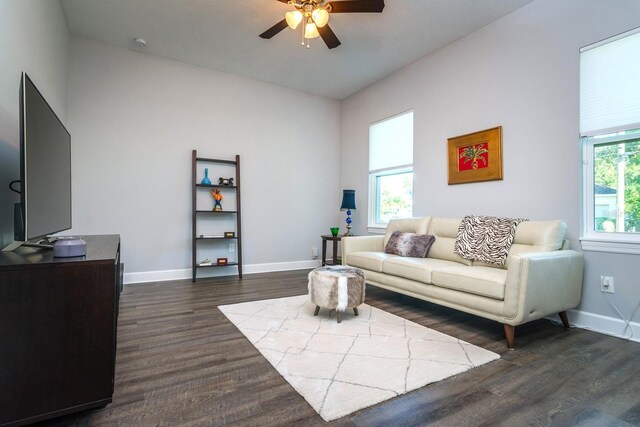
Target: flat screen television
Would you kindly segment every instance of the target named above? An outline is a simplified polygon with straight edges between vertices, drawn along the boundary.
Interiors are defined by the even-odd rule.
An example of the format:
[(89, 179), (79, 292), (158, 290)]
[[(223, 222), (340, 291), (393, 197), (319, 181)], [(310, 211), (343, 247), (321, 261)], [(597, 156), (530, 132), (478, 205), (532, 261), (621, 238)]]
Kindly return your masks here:
[(23, 72), (20, 87), (20, 203), (15, 210), (15, 220), (14, 245), (25, 242), (39, 244), (39, 238), (72, 228), (71, 185), (71, 135), (27, 74)]

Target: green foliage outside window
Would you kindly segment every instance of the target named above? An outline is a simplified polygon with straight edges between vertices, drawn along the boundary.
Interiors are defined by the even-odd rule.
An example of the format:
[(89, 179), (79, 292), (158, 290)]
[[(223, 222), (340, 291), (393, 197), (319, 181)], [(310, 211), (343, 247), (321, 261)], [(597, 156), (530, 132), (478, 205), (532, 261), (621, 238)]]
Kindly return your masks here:
[[(616, 195), (620, 190), (624, 191), (624, 232), (640, 232), (640, 139), (619, 143), (598, 145), (594, 146), (594, 184), (601, 186), (608, 187), (609, 191), (615, 190)], [(614, 231), (607, 228), (613, 224), (614, 230), (617, 222), (616, 211), (618, 209), (617, 202), (612, 212), (606, 217), (596, 217), (596, 230), (603, 231)], [(618, 183), (618, 170), (623, 171), (624, 183)], [(595, 195), (596, 199), (603, 196), (596, 191)]]
[(413, 172), (402, 173), (380, 176), (378, 178), (379, 201), (378, 222), (387, 222), (391, 219), (409, 217), (412, 215)]

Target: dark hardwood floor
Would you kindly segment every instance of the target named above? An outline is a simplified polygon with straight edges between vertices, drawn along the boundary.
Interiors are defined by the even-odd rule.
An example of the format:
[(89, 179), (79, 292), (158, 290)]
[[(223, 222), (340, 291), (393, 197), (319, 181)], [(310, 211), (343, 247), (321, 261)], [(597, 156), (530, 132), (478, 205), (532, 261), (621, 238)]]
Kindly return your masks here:
[(112, 403), (103, 408), (49, 421), (45, 425), (216, 426), (230, 425), (255, 426), (335, 426), (498, 426), (619, 426), (640, 425), (640, 344), (578, 329), (566, 330), (544, 319), (516, 328), (516, 350), (507, 351), (501, 324), (372, 287), (367, 288), (366, 303), (415, 322), (498, 353), (501, 359), (446, 380), (422, 388), (330, 423), (325, 423), (218, 309), (218, 305), (304, 294), (307, 288), (306, 278), (308, 270), (265, 274), (245, 275), (244, 279), (228, 278), (200, 280), (193, 285), (190, 280), (129, 285), (122, 293), (119, 323), (115, 392)]

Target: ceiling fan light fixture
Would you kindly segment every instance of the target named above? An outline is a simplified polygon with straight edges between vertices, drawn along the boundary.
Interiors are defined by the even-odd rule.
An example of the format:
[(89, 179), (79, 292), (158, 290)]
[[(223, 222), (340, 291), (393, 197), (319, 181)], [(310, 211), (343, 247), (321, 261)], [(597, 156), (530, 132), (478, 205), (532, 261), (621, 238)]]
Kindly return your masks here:
[(320, 35), (317, 29), (316, 24), (312, 23), (314, 22), (310, 20), (306, 23), (305, 29), (304, 38), (307, 39), (317, 38)]
[(309, 49), (309, 39), (321, 37), (328, 48), (333, 50), (342, 44), (328, 23), (330, 15), (334, 13), (381, 13), (385, 6), (385, 0), (344, 0), (340, 1), (326, 0), (276, 0), (282, 4), (286, 4), (295, 9), (285, 13), (285, 17), (258, 36), (264, 39), (270, 39), (288, 27), (292, 29), (300, 28), (302, 39), (301, 44)]
[(296, 29), (301, 21), (302, 21), (303, 15), (300, 11), (296, 10), (297, 11), (291, 11), (286, 13), (285, 16), (286, 21), (288, 26), (292, 29)]
[(328, 22), (329, 18), (329, 14), (327, 10), (323, 8), (316, 8), (312, 13), (312, 17), (315, 24), (318, 28), (324, 27)]

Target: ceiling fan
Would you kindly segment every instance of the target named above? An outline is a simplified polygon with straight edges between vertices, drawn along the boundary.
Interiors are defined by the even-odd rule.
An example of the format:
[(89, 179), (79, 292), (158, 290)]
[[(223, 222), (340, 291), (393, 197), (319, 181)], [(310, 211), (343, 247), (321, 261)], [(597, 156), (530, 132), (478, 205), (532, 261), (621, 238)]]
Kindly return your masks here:
[(385, 6), (384, 0), (353, 0), (333, 1), (325, 2), (325, 0), (276, 0), (296, 7), (294, 11), (287, 12), (284, 19), (274, 25), (260, 35), (261, 38), (270, 39), (288, 26), (295, 30), (301, 22), (303, 23), (302, 30), (303, 37), (302, 44), (309, 48), (309, 39), (317, 37), (321, 37), (329, 49), (337, 48), (341, 43), (328, 24), (329, 16), (330, 13), (381, 13)]

